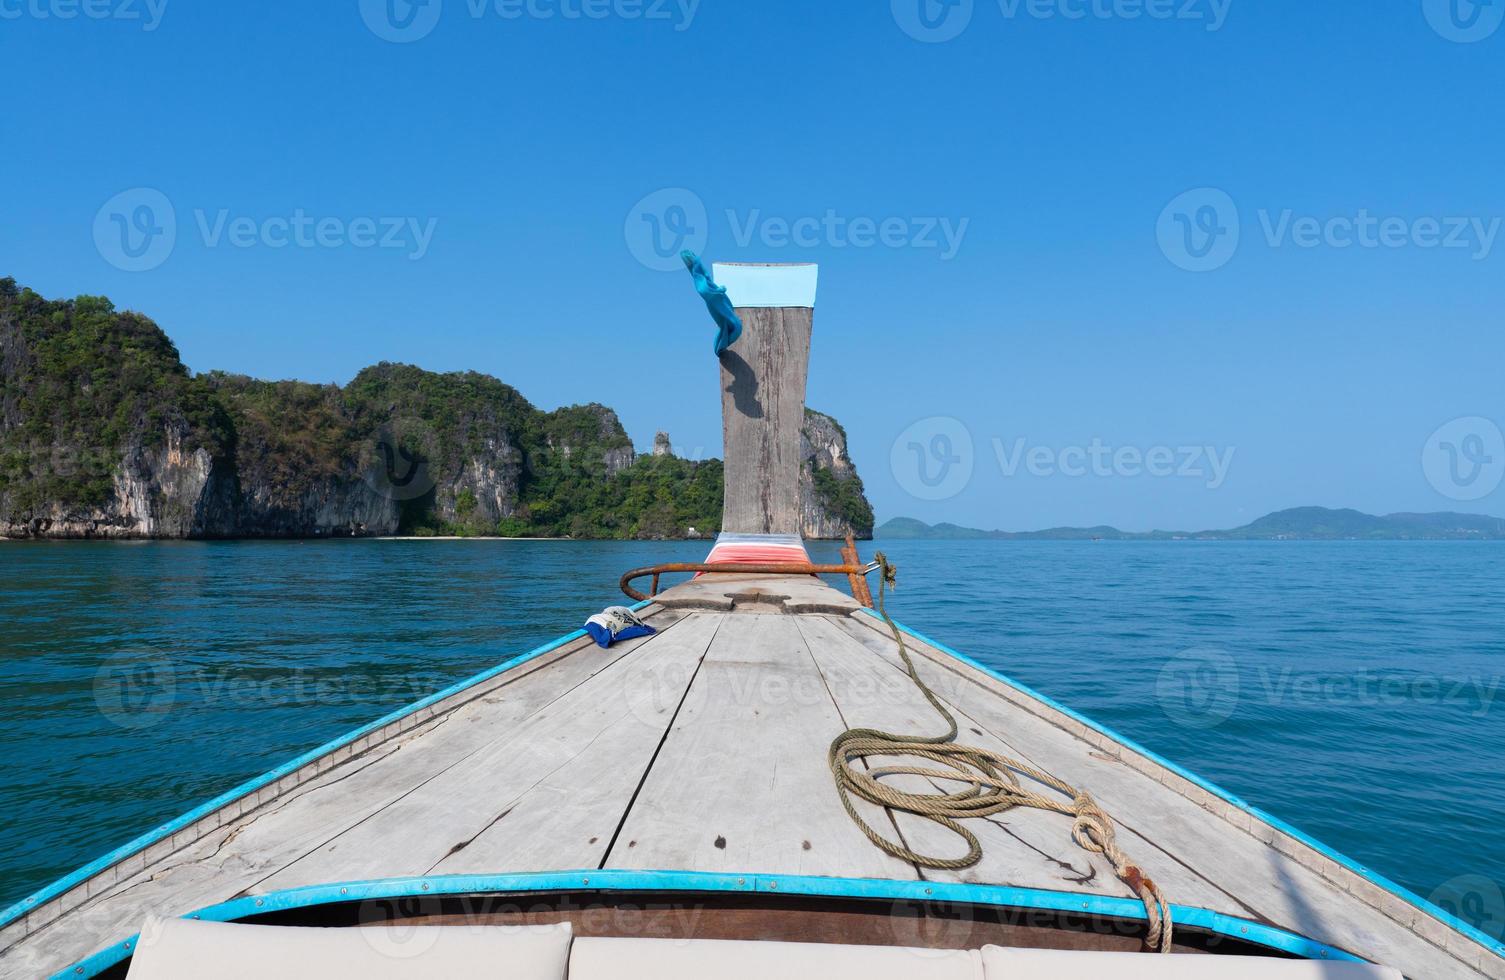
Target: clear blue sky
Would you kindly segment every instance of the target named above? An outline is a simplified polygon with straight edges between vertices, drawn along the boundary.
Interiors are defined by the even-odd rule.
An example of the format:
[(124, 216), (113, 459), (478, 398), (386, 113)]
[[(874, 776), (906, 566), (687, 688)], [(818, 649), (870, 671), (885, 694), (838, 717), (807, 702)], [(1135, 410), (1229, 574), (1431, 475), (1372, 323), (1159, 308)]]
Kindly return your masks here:
[[(818, 261), (823, 266), (809, 402), (844, 421), (878, 513), (1009, 528), (1105, 522), (1128, 528), (1228, 526), (1295, 504), (1505, 513), (1497, 426), (1505, 425), (1505, 236), (1484, 238), (1505, 211), (1501, 93), (1505, 88), (1505, 28), (1468, 44), (1452, 38), (1488, 32), (1501, 10), (1411, 0), (1358, 4), (1262, 0), (1174, 0), (1190, 18), (1129, 17), (1138, 0), (977, 1), (957, 37), (929, 44), (961, 23), (935, 0), (923, 0), (938, 33), (925, 34), (918, 1), (825, 2), (690, 0), (504, 0), (509, 18), (470, 0), (417, 9), (407, 44), (384, 40), (381, 2), (215, 2), (90, 0), (113, 17), (64, 19), (70, 0), (0, 0), (0, 79), (6, 92), (0, 270), (52, 297), (97, 292), (156, 318), (193, 368), (342, 383), (378, 359), (498, 375), (543, 407), (594, 400), (616, 407), (639, 447), (667, 428), (680, 450), (720, 453), (712, 327), (683, 273), (648, 269), (640, 201), (664, 187), (690, 190), (649, 202), (673, 228), (685, 200), (711, 259)], [(174, 206), (176, 244), (155, 269), (129, 273), (108, 261), (107, 200), (138, 187), (157, 190)], [(1113, 450), (1211, 446), (1233, 454), (1223, 478), (1143, 475), (1132, 464), (1069, 476), (1094, 444)], [(326, 245), (270, 247), (281, 225), (233, 245), (229, 223), (296, 217), (331, 223)], [(914, 476), (962, 453), (933, 439), (961, 428), (972, 439), (971, 476), (930, 490)], [(1302, 237), (1298, 221), (1393, 219), (1390, 248), (1375, 229)], [(394, 248), (358, 247), (361, 218), (407, 220)], [(889, 221), (890, 244), (851, 245), (853, 220)], [(914, 246), (930, 222), (953, 230), (953, 249)], [(817, 219), (790, 242), (767, 219)], [(1450, 218), (1471, 219), (1452, 248), (1422, 246), (1450, 235)], [(1230, 204), (1241, 233), (1231, 257), (1222, 248)], [(1438, 466), (1443, 441), (1460, 460), (1453, 483)], [(1031, 469), (1017, 455), (1039, 447), (1046, 462)], [(993, 442), (1020, 465), (1006, 476)], [(432, 231), (420, 256), (412, 226)], [(135, 197), (113, 212), (135, 219)]]

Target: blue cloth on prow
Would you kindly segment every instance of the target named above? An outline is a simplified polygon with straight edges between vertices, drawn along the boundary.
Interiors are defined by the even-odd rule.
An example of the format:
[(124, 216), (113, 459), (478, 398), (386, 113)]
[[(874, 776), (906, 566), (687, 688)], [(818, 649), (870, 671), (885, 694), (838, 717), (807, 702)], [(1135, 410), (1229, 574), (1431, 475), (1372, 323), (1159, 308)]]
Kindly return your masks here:
[(634, 638), (655, 633), (656, 629), (642, 621), (632, 609), (622, 606), (614, 606), (606, 609), (601, 613), (589, 618), (583, 628), (592, 637), (599, 647), (606, 648), (618, 641)]
[(690, 251), (681, 251), (681, 257), (691, 274), (698, 292), (702, 297), (719, 329), (715, 344), (715, 352), (718, 357), (741, 336), (743, 325), (727, 295), (726, 289), (716, 284), (698, 256)]

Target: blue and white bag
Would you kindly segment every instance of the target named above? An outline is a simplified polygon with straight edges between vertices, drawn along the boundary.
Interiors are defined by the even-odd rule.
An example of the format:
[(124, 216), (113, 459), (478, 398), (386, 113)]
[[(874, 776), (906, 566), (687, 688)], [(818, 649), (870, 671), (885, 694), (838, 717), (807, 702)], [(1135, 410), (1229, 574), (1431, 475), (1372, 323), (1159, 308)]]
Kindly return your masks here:
[(633, 610), (623, 606), (612, 606), (588, 619), (584, 628), (600, 647), (605, 648), (620, 640), (630, 639), (655, 633), (657, 629), (645, 623)]

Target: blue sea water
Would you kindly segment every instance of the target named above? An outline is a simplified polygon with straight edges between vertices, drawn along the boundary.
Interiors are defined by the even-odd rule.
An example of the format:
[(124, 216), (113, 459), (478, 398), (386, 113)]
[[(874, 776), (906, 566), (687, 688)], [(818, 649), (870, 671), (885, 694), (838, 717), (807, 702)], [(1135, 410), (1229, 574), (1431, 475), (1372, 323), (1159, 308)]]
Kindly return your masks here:
[[(1356, 542), (891, 542), (879, 543), (900, 569), (889, 609), (897, 618), (1161, 753), (1499, 936), (1505, 923), (1505, 752), (1505, 547), (1486, 543)], [(11, 543), (0, 546), (0, 906), (4, 906), (156, 824), (386, 712), (579, 626), (588, 614), (622, 600), (615, 581), (630, 566), (703, 557), (704, 543), (492, 541), (327, 541), (323, 542)], [(834, 545), (816, 545), (816, 560), (838, 560)]]

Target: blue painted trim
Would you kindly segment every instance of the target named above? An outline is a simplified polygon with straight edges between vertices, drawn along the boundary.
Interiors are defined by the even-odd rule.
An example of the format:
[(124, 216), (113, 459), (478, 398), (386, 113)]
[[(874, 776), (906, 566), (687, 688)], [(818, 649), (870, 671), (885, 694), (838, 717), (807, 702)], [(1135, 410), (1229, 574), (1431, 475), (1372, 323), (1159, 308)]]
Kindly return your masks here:
[[(709, 893), (735, 892), (925, 902), (948, 902), (1073, 913), (1136, 920), (1147, 918), (1143, 904), (1135, 899), (1003, 886), (938, 882), (672, 871), (594, 869), (577, 871), (405, 878), (313, 886), (231, 900), (183, 917), (228, 923), (267, 913), (359, 901), (428, 896), (571, 891)], [(1358, 957), (1278, 928), (1193, 907), (1171, 905), (1173, 918), (1178, 925), (1207, 931), (1307, 959), (1363, 963)], [(94, 976), (126, 959), (139, 937), (134, 935), (54, 975), (54, 980)]]
[[(1292, 838), (1301, 842), (1343, 867), (1409, 903), (1497, 955), (1505, 956), (1505, 944), (1373, 870), (1362, 865), (1298, 829), (1280, 818), (1266, 812), (1202, 777), (1163, 757), (1133, 740), (1089, 718), (972, 658), (895, 621), (902, 631), (920, 641), (1052, 708), (1147, 758)], [(873, 610), (863, 609), (864, 613), (882, 622), (882, 615)]]
[[(0, 929), (122, 860), (187, 827), (227, 804), (258, 790), (318, 759), (398, 720), (572, 642), (587, 637), (585, 630), (576, 630), (459, 682), (337, 738), (214, 798), (202, 805), (126, 843), (14, 904), (0, 913)], [(650, 600), (629, 607), (636, 611), (650, 605)]]

